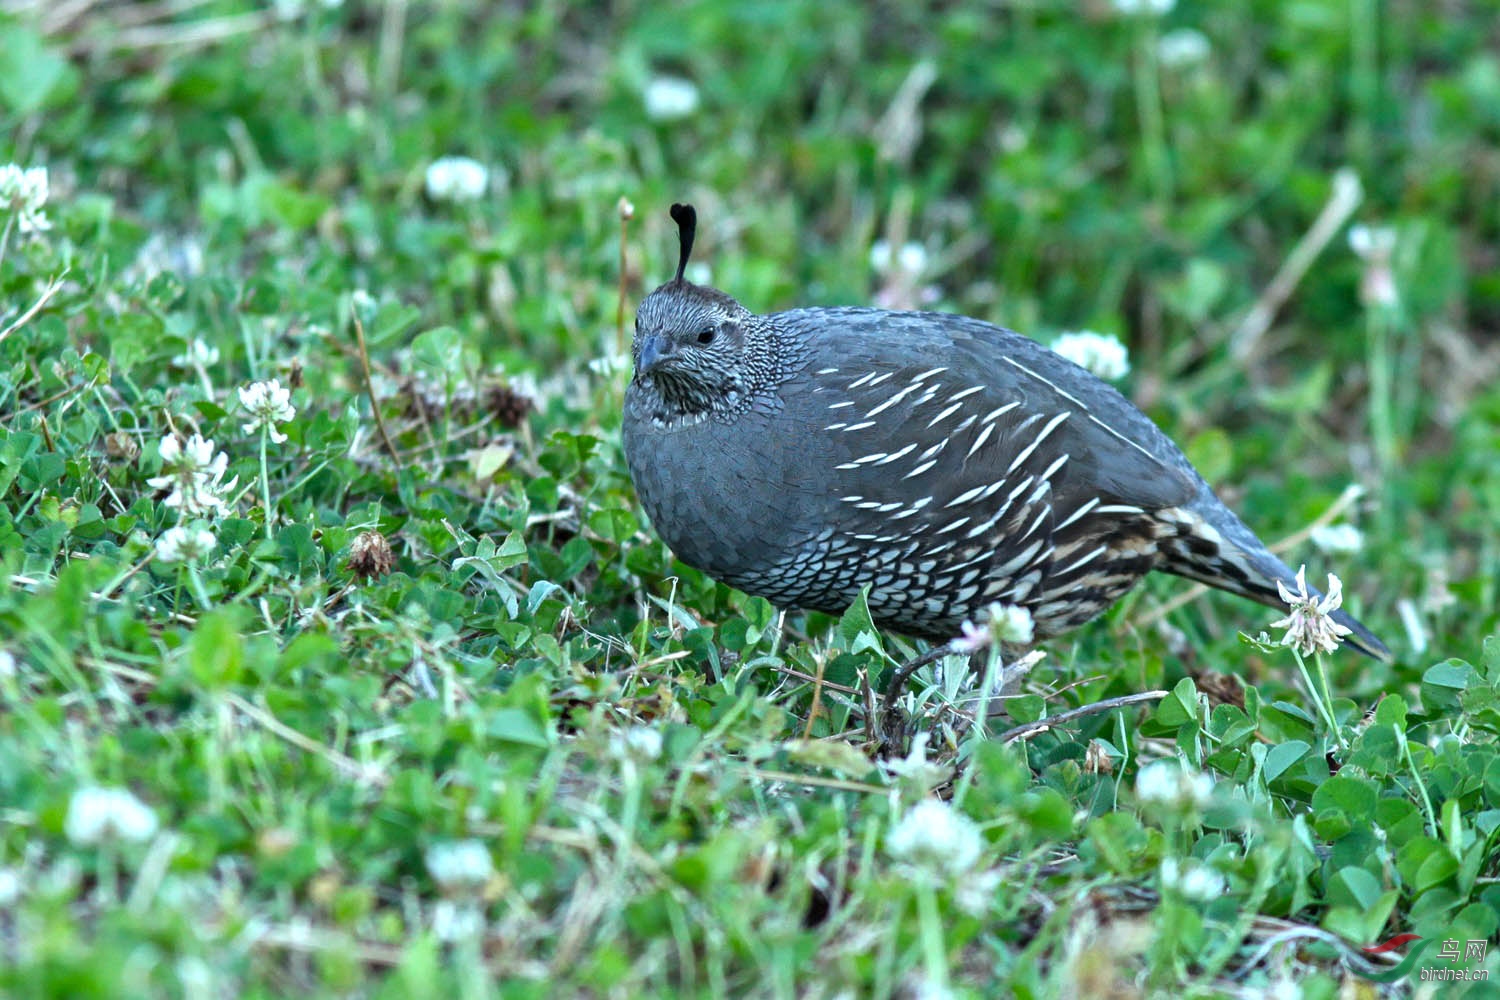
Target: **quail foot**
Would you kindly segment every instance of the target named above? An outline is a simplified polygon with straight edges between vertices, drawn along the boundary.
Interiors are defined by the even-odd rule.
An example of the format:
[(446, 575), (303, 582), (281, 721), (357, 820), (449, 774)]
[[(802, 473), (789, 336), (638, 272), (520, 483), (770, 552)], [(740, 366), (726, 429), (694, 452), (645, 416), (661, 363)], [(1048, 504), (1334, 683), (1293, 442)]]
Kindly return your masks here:
[[(1062, 634), (1100, 615), (1153, 569), (1175, 574), (1285, 610), (1277, 584), (1295, 586), (1295, 574), (1223, 503), (1169, 437), (1114, 388), (1037, 342), (988, 323), (957, 315), (855, 308), (806, 308), (756, 315), (722, 291), (685, 280), (697, 220), (691, 206), (673, 205), (681, 245), (676, 275), (639, 304), (633, 344), (634, 375), (624, 399), (623, 440), (630, 474), (652, 525), (681, 560), (723, 582), (778, 605), (842, 613), (865, 587), (875, 623), (928, 641), (950, 640), (995, 601), (1029, 610), (1038, 640)], [(1386, 647), (1365, 627), (1341, 609), (1331, 616), (1350, 631), (1343, 643), (1373, 657), (1388, 658)]]

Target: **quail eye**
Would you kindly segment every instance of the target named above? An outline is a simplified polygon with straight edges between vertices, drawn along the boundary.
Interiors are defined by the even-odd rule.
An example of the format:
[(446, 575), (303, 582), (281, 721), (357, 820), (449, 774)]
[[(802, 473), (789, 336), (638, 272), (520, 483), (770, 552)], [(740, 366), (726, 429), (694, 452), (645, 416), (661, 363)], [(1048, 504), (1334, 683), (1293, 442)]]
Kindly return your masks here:
[(697, 334), (697, 343), (704, 345), (710, 344), (715, 339), (716, 331), (712, 328), (705, 328)]

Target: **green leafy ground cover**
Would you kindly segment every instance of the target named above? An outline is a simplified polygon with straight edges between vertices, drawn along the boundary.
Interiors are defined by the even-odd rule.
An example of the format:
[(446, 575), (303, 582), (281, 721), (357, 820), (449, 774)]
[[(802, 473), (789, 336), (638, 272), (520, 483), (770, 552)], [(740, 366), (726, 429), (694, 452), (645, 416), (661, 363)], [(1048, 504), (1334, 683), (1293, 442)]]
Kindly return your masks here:
[[(1484, 995), (1490, 984), (1422, 984), (1421, 967), (1500, 975), (1498, 955), (1449, 957), (1445, 943), (1493, 942), (1500, 919), (1500, 600), (1500, 269), (1500, 22), (1482, 6), (1351, 1), (1183, 5), (1159, 15), (1096, 3), (914, 6), (792, 0), (672, 4), (16, 3), (0, 19), (0, 160), (49, 170), (44, 230), (10, 180), (0, 271), (0, 993), (9, 996), (1263, 996)], [(1155, 579), (1093, 626), (1049, 645), (1007, 718), (981, 722), (974, 676), (924, 669), (903, 704), (920, 735), (908, 757), (877, 758), (870, 685), (913, 650), (861, 617), (785, 616), (673, 562), (634, 504), (617, 433), (627, 367), (617, 316), (622, 195), (635, 204), (624, 283), (632, 303), (671, 270), (670, 202), (695, 201), (710, 278), (758, 311), (800, 304), (921, 303), (992, 319), (1042, 338), (1085, 327), (1118, 335), (1132, 350), (1127, 389), (1291, 563), (1342, 576), (1348, 606), (1393, 646), (1394, 665), (1251, 642), (1278, 614)], [(428, 190), (430, 164), (442, 155), (472, 156), (487, 172), (484, 194), (466, 201)], [(259, 423), (239, 390), (276, 378), (291, 405)], [(1026, 723), (1151, 690), (1165, 696), (1043, 727)], [(1401, 932), (1420, 937), (1381, 959), (1360, 949)], [(1394, 957), (1414, 952), (1410, 976), (1382, 986)]]

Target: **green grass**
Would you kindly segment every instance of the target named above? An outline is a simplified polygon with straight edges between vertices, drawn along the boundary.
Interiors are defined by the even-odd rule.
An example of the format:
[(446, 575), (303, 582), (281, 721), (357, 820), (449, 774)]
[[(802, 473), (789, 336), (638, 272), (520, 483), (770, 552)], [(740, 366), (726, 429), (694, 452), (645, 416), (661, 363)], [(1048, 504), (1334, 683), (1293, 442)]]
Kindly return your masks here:
[[(868, 7), (838, 0), (654, 5), (311, 3), (295, 18), (233, 0), (158, 5), (9, 4), (0, 19), (0, 161), (49, 168), (48, 231), (25, 233), (7, 205), (0, 275), (0, 988), (5, 996), (933, 996), (1336, 996), (1391, 965), (1360, 950), (1404, 931), (1423, 937), (1404, 996), (1426, 968), (1500, 972), (1500, 954), (1451, 960), (1443, 942), (1494, 941), (1500, 922), (1500, 352), (1500, 60), (1487, 10), (1374, 1), (1180, 5), (1163, 17), (1117, 15), (1109, 3)], [(624, 339), (616, 324), (621, 196), (634, 203), (625, 282), (632, 306), (675, 262), (669, 203), (693, 200), (711, 281), (754, 309), (918, 299), (1039, 336), (1085, 327), (1118, 335), (1132, 350), (1128, 390), (1287, 561), (1343, 578), (1347, 605), (1394, 648), (1393, 665), (1339, 653), (1300, 665), (1286, 648), (1249, 641), (1279, 614), (1154, 579), (1097, 623), (1047, 646), (1006, 719), (976, 723), (977, 678), (925, 668), (904, 701), (920, 736), (910, 757), (878, 760), (869, 689), (913, 648), (862, 616), (781, 615), (673, 561), (636, 506), (619, 445)], [(221, 512), (195, 518), (169, 503), (161, 442), (198, 432), (225, 455)], [(470, 155), (490, 168), (487, 193), (470, 202), (429, 199), (423, 172), (440, 155)], [(699, 106), (675, 121), (649, 119), (642, 95), (660, 74), (693, 80)], [(275, 377), (296, 414), (252, 431), (237, 390)], [(925, 248), (921, 275), (876, 273), (869, 250), (876, 239)], [(1359, 552), (1322, 554), (1303, 530), (1323, 519), (1360, 527)], [(168, 562), (159, 540), (175, 526), (213, 531), (211, 554)], [(1349, 223), (1396, 230), (1385, 266), (1350, 251)], [(1039, 727), (1036, 720), (1154, 690), (1165, 695)], [(129, 789), (150, 815), (112, 798), (88, 813), (92, 787)]]

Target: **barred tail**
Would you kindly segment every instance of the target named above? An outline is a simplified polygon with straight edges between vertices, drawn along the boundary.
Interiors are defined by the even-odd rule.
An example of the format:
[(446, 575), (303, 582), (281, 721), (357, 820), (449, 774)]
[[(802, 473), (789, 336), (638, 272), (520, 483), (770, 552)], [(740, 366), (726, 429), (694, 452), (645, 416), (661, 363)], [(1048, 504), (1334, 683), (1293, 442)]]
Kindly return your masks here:
[[(1160, 539), (1160, 549), (1166, 558), (1160, 568), (1167, 572), (1249, 598), (1267, 606), (1285, 611), (1287, 607), (1276, 586), (1277, 581), (1296, 589), (1296, 574), (1281, 560), (1264, 547), (1254, 535), (1225, 508), (1221, 509), (1232, 520), (1221, 525), (1226, 531), (1216, 530), (1194, 511), (1178, 508), (1165, 520), (1176, 532)], [(1389, 663), (1393, 657), (1387, 646), (1356, 618), (1341, 609), (1333, 612), (1331, 618), (1351, 631), (1342, 641), (1344, 645), (1376, 660)], [(1309, 586), (1309, 593), (1321, 596), (1321, 591)]]

